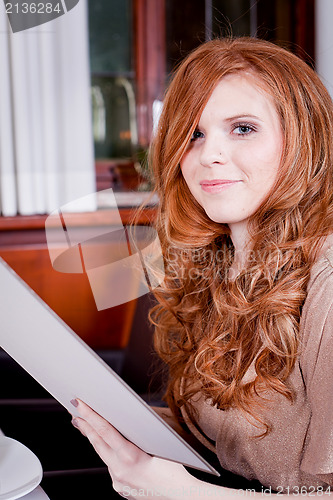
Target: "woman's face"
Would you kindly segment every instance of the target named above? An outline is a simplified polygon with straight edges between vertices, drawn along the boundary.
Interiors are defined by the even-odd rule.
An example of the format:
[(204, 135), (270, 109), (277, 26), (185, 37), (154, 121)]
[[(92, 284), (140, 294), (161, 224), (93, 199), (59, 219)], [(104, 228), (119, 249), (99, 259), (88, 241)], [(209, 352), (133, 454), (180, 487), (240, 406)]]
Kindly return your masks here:
[(246, 73), (226, 75), (217, 85), (204, 109), (189, 146), (180, 163), (183, 176), (193, 196), (203, 208), (210, 219), (216, 222), (228, 224), (232, 234), (234, 230), (246, 228), (248, 218), (254, 214), (273, 186), (279, 168), (283, 146), (283, 135), (280, 120), (272, 100), (268, 93), (258, 86), (254, 75)]

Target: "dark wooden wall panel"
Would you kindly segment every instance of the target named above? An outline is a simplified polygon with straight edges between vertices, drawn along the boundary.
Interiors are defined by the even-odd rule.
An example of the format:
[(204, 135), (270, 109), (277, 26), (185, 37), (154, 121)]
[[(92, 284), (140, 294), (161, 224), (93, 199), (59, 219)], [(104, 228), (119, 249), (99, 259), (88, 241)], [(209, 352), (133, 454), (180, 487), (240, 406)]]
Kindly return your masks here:
[[(127, 345), (136, 307), (136, 300), (98, 312), (91, 288), (86, 274), (76, 274), (59, 272), (53, 269), (48, 252), (44, 227), (46, 216), (26, 217), (4, 218), (0, 220), (0, 255), (29, 286), (90, 346), (97, 349), (122, 349)], [(100, 211), (99, 213), (83, 214), (73, 214), (73, 220), (77, 221), (78, 226), (90, 224), (109, 224), (112, 216), (109, 211)], [(123, 224), (127, 224), (132, 220), (133, 210), (129, 209), (120, 210)], [(154, 209), (146, 210), (137, 221), (141, 223), (148, 223), (154, 213)]]

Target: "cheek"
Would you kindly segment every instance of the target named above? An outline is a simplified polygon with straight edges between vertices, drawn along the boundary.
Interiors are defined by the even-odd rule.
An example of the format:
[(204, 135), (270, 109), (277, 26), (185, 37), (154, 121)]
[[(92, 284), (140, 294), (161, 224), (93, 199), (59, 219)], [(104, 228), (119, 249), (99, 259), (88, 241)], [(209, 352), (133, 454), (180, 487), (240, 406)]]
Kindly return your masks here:
[(193, 162), (189, 154), (185, 157), (187, 158), (183, 158), (180, 163), (180, 169), (184, 180), (186, 185), (189, 192), (193, 198), (197, 202), (202, 206), (202, 203), (200, 193), (200, 189), (198, 184), (196, 180), (196, 170), (193, 166)]
[(261, 178), (264, 183), (264, 179), (275, 179), (277, 175), (280, 166), (282, 151), (282, 143), (271, 143), (268, 141), (264, 147), (259, 148), (255, 148), (249, 152), (249, 170), (253, 176)]
[(191, 167), (192, 163), (191, 160), (190, 155), (187, 154), (187, 155), (183, 157), (180, 163), (180, 169), (185, 180), (188, 185), (191, 180), (192, 177), (193, 179), (194, 172), (192, 168)]
[(257, 148), (257, 150), (253, 151), (254, 154), (258, 160), (262, 163), (266, 163), (273, 166), (279, 163), (281, 157), (282, 149), (282, 145), (280, 142), (272, 141), (268, 140), (262, 146)]

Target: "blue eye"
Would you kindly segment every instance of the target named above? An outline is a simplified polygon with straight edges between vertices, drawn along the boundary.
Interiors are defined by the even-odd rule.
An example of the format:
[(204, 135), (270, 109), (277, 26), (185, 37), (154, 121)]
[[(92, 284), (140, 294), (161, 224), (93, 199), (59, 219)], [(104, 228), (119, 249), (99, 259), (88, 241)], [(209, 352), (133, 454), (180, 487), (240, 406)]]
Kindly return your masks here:
[(253, 132), (255, 131), (255, 127), (253, 125), (245, 124), (236, 124), (234, 127), (233, 131), (238, 135), (248, 135)]
[(203, 137), (204, 136), (203, 133), (198, 130), (195, 130), (193, 133), (192, 137), (191, 138), (191, 142), (192, 142), (198, 139)]

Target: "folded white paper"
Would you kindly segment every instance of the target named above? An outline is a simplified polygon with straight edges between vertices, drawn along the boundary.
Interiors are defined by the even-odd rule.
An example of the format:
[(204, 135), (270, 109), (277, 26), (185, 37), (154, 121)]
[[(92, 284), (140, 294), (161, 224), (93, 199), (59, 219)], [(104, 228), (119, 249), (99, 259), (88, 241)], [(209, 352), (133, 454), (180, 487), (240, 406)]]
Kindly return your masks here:
[(74, 415), (76, 411), (69, 401), (75, 398), (81, 399), (113, 425), (125, 437), (149, 454), (218, 475), (214, 468), (190, 446), (151, 408), (90, 348), (27, 286), (1, 258), (0, 260), (0, 281), (2, 290), (0, 305), (1, 326), (0, 331), (0, 346), (29, 373), (56, 399)]

